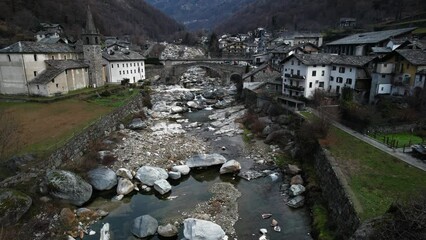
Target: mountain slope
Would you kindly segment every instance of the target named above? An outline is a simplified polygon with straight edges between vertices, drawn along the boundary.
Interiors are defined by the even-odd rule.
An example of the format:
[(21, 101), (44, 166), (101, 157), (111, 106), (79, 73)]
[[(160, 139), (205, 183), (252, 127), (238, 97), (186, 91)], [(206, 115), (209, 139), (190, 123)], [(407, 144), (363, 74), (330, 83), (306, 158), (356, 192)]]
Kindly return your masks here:
[(229, 17), (249, 3), (256, 1), (254, 0), (179, 0), (146, 0), (148, 3), (161, 10), (178, 21), (184, 23), (187, 28), (191, 30), (205, 29), (209, 29), (217, 24), (224, 19)]
[(162, 39), (182, 29), (184, 27), (154, 8), (148, 4), (143, 0), (110, 0), (106, 1), (92, 0), (4, 0), (0, 2), (0, 8), (3, 12), (0, 16), (0, 37), (7, 38), (27, 38), (31, 36), (40, 22), (45, 22), (58, 23), (63, 25), (67, 34), (77, 37), (85, 23), (87, 5), (90, 4), (96, 25), (100, 30), (103, 35), (121, 35), (128, 34), (136, 40), (144, 38)]
[(256, 0), (256, 1), (238, 12), (230, 18), (219, 24), (215, 29), (219, 32), (245, 32), (260, 27), (266, 27), (270, 29), (305, 30), (322, 30), (329, 27), (334, 27), (338, 25), (340, 18), (349, 17), (357, 18), (359, 25), (363, 26), (374, 23), (391, 19), (400, 18), (408, 14), (412, 14), (426, 10), (426, 6), (422, 0), (354, 0), (282, 0), (278, 1), (272, 0)]

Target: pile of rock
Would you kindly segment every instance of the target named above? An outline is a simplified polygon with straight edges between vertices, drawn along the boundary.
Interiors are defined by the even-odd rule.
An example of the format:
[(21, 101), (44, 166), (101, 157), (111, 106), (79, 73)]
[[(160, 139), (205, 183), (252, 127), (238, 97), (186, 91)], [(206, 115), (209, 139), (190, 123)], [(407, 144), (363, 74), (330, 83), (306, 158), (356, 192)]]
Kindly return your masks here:
[(298, 166), (289, 164), (287, 167), (287, 173), (291, 176), (290, 185), (288, 191), (290, 198), (287, 202), (287, 205), (293, 208), (299, 208), (303, 206), (305, 201), (305, 197), (302, 195), (305, 191), (306, 190), (304, 186), (303, 187), (304, 182), (303, 179), (300, 174), (301, 170)]
[(204, 52), (201, 48), (185, 46), (183, 45), (178, 45), (166, 43), (166, 47), (163, 51), (160, 56), (160, 59), (165, 59), (170, 58), (168, 59), (188, 58), (192, 58), (201, 57), (205, 56)]

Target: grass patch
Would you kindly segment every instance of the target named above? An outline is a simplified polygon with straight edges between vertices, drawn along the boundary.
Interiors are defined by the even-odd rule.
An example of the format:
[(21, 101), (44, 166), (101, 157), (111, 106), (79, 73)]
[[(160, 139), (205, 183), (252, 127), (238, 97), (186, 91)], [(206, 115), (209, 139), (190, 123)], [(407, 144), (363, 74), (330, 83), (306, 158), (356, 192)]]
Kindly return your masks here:
[(327, 147), (335, 158), (343, 172), (349, 184), (362, 208), (359, 213), (361, 220), (373, 218), (384, 214), (391, 204), (397, 200), (405, 200), (416, 194), (421, 190), (425, 188), (426, 177), (426, 173), (405, 163), (346, 133), (332, 126), (326, 139)]
[(317, 203), (316, 202), (312, 208), (312, 210), (313, 226), (317, 234), (317, 239), (320, 240), (331, 240), (335, 239), (335, 237), (333, 233), (329, 230), (328, 213), (326, 207), (321, 204)]
[(125, 89), (123, 90), (113, 94), (112, 93), (108, 94), (104, 94), (99, 96), (95, 96), (89, 100), (89, 102), (102, 106), (107, 107), (111, 107), (115, 108), (120, 107), (126, 104), (129, 99), (138, 94), (140, 92), (136, 89), (131, 90), (129, 89)]
[(306, 119), (309, 121), (311, 121), (317, 118), (314, 114), (308, 111), (300, 111), (299, 113)]
[(246, 143), (250, 143), (252, 141), (253, 137), (253, 135), (249, 129), (245, 128), (243, 129), (243, 133), (242, 138), (243, 136), (243, 141)]
[(422, 138), (411, 133), (407, 132), (403, 132), (399, 133), (385, 134), (386, 133), (376, 134), (375, 134), (371, 136), (380, 142), (387, 144), (386, 143), (387, 139), (390, 145), (391, 141), (395, 141), (398, 143), (397, 147), (400, 148), (404, 146), (409, 146), (413, 144), (417, 144), (422, 143)]
[(16, 134), (17, 140), (15, 146), (8, 151), (8, 155), (22, 154), (28, 152), (36, 153), (38, 155), (43, 155), (48, 153), (63, 144), (75, 134), (80, 132), (102, 116), (110, 112), (114, 108), (102, 106), (77, 99), (68, 99), (47, 104), (43, 103), (33, 103), (29, 102), (23, 103), (6, 103), (0, 102), (0, 108), (11, 118), (17, 123), (18, 127)]
[(289, 164), (295, 164), (295, 160), (294, 160), (287, 154), (281, 153), (283, 154), (279, 154), (274, 157), (274, 161), (277, 166), (282, 169)]

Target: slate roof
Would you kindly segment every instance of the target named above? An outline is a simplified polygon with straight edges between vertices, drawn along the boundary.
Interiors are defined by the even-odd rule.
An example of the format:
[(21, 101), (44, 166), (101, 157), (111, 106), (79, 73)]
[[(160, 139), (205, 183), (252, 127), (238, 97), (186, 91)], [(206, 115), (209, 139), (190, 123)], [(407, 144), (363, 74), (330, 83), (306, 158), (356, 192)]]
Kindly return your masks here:
[(108, 51), (103, 51), (102, 54), (103, 58), (110, 62), (113, 61), (130, 61), (141, 60), (145, 60), (145, 58), (140, 54), (134, 51), (130, 50), (124, 50), (124, 49), (120, 51), (112, 51), (106, 52)]
[(31, 81), (30, 80), (30, 84), (45, 84), (52, 80), (54, 78), (66, 70), (71, 69), (86, 68), (90, 67), (85, 62), (76, 60), (47, 60), (45, 61), (48, 66), (43, 72), (39, 74)]
[(397, 37), (403, 34), (409, 33), (416, 29), (417, 28), (402, 28), (404, 29), (399, 29), (380, 31), (372, 32), (360, 33), (352, 35), (346, 37), (326, 44), (327, 45), (348, 45), (367, 44), (371, 44), (378, 43), (391, 38), (392, 37)]
[(319, 53), (317, 54), (295, 54), (290, 56), (283, 60), (284, 63), (290, 59), (290, 58), (294, 57), (299, 60), (305, 65), (332, 65), (330, 64), (342, 65), (362, 67), (377, 57), (373, 56), (358, 56), (338, 55), (326, 53)]
[(60, 43), (48, 43), (38, 42), (24, 41), (20, 41), (2, 49), (0, 49), (0, 53), (66, 53), (75, 52), (75, 50), (70, 46), (66, 44)]
[(426, 67), (426, 53), (424, 50), (416, 49), (399, 49), (401, 50), (396, 50), (397, 53), (403, 57), (412, 64), (415, 65), (425, 65)]

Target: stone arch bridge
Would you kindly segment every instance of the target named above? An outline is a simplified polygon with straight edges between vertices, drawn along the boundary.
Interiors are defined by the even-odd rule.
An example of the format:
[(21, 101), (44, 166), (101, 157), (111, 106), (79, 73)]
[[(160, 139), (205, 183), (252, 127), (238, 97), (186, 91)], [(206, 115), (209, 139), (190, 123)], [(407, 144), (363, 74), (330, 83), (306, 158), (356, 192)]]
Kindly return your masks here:
[(167, 84), (176, 84), (179, 80), (180, 76), (182, 76), (189, 68), (197, 66), (202, 68), (206, 70), (210, 76), (216, 77), (220, 79), (220, 84), (224, 85), (228, 84), (232, 81), (238, 81), (242, 79), (242, 76), (245, 72), (246, 67), (237, 65), (233, 65), (223, 62), (229, 62), (224, 60), (220, 61), (216, 61), (212, 60), (208, 61), (196, 60), (187, 61), (183, 60), (177, 60), (169, 61), (165, 60), (167, 61), (163, 61), (164, 66), (164, 70), (161, 77), (165, 82)]

